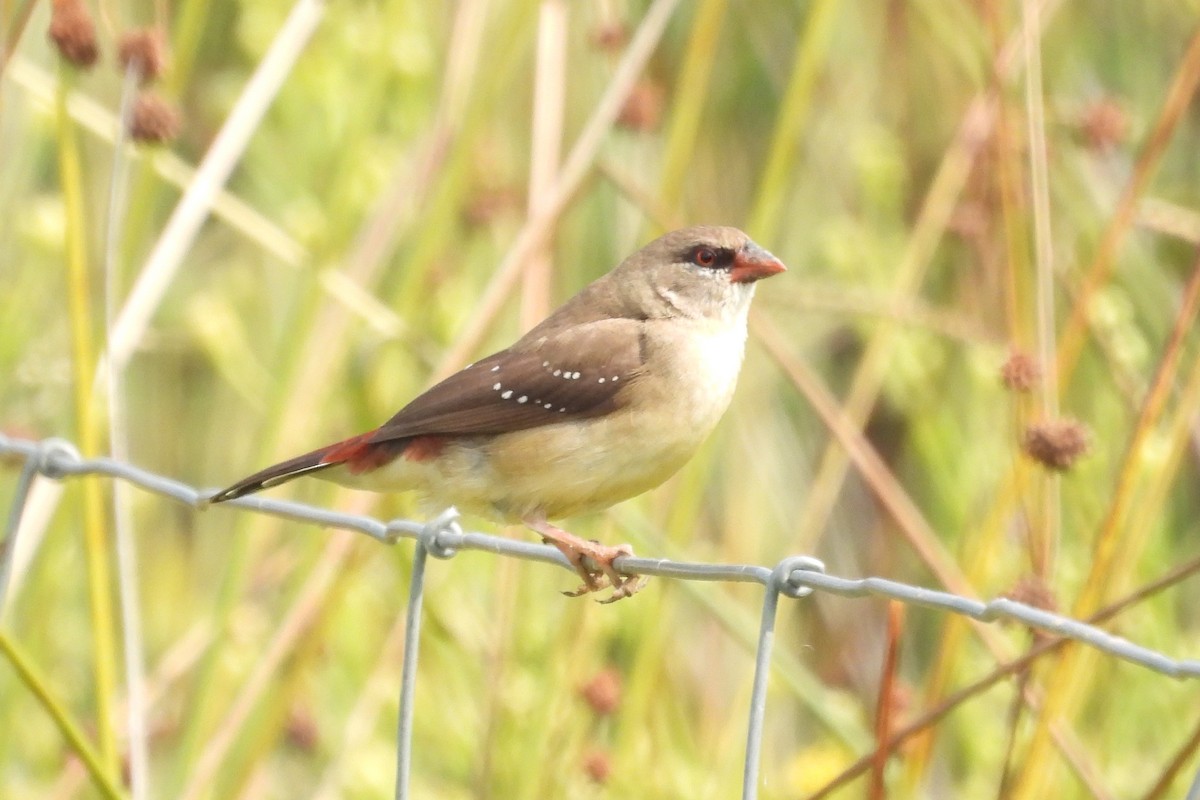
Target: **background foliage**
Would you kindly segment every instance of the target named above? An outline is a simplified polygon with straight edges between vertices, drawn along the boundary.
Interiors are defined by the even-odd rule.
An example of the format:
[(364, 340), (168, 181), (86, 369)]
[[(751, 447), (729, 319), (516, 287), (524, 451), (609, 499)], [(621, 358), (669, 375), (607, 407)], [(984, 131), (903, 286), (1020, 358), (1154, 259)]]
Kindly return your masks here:
[[(1197, 341), (1193, 321), (1200, 230), (1200, 119), (1192, 98), (1200, 73), (1197, 2), (699, 2), (678, 4), (633, 82), (618, 67), (656, 12), (643, 2), (487, 1), (331, 3), (275, 97), (255, 99), (265, 113), (120, 375), (126, 432), (108, 433), (103, 390), (91, 391), (107, 306), (120, 309), (252, 73), (279, 37), (290, 6), (278, 1), (93, 5), (101, 60), (90, 72), (64, 66), (47, 39), (50, 3), (0, 1), (4, 48), (0, 97), (0, 424), (8, 434), (66, 437), (195, 485), (219, 486), (276, 459), (376, 425), (438, 374), (504, 343), (659, 230), (694, 221), (741, 225), (792, 268), (760, 289), (753, 338), (734, 407), (704, 451), (665, 487), (572, 529), (650, 555), (773, 565), (789, 552), (817, 553), (837, 575), (875, 574), (988, 597), (1011, 592), (1083, 618), (1197, 558)], [(147, 676), (151, 797), (378, 797), (391, 795), (402, 612), (412, 551), (221, 508), (194, 514), (137, 492), (121, 499), (141, 568), (134, 574), (113, 567), (113, 498), (107, 481), (43, 486), (0, 629), (0, 796), (87, 797), (101, 793), (78, 758), (83, 741), (116, 776), (126, 742), (115, 586), (136, 585)], [(728, 797), (737, 795), (760, 590), (656, 580), (636, 598), (605, 608), (559, 595), (574, 579), (546, 566), (470, 554), (431, 565), (417, 714), (414, 797)], [(842, 796), (1178, 797), (1196, 768), (1200, 689), (1068, 647), (956, 705)], [(979, 628), (918, 608), (891, 617), (884, 603), (820, 597), (782, 607), (764, 758), (763, 797), (809, 797), (894, 731), (1035, 643), (1024, 629)], [(112, 123), (123, 94), (113, 55), (124, 32), (147, 24), (165, 30), (170, 65), (153, 90), (180, 112), (179, 137), (118, 159)], [(1177, 656), (1200, 653), (1200, 590), (1185, 579), (1115, 617), (1113, 630)], [(1090, 430), (1090, 453), (1059, 477), (1021, 454), (1027, 428), (1064, 416)], [(380, 515), (421, 515), (405, 498), (374, 498), (303, 480), (275, 494)], [(1000, 367), (1017, 350), (1039, 362), (1043, 378), (1027, 395), (1006, 390)], [(46, 692), (60, 700), (83, 738), (66, 741), (45, 711)], [(1028, 7), (1041, 9), (1033, 74), (1019, 42)], [(106, 223), (113, 169), (129, 169), (117, 224)], [(567, 158), (593, 123), (599, 147)], [(620, 100), (615, 124), (605, 125), (604, 93)]]

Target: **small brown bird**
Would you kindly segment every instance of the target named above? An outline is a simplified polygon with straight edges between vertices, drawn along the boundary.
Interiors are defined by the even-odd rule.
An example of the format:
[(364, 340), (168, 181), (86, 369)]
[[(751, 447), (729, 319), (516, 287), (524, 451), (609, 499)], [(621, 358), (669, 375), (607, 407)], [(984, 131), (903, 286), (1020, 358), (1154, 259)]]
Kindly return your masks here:
[[(736, 228), (697, 226), (674, 231), (651, 242), (584, 289), (510, 347), (464, 368), (418, 396), (378, 429), (318, 449), (257, 472), (212, 497), (211, 502), (230, 500), (311, 473), (346, 486), (383, 491), (417, 490), (430, 501), (505, 521), (524, 523), (565, 555), (585, 582), (576, 595), (602, 588), (604, 576), (615, 591), (607, 603), (634, 593), (641, 583), (613, 568), (615, 558), (633, 553), (628, 545), (608, 547), (582, 539), (551, 524), (549, 520), (599, 510), (657, 486), (681, 467), (714, 428), (731, 399), (743, 357), (748, 311), (757, 280), (785, 271), (784, 264)], [(599, 574), (588, 569), (585, 556), (600, 566)]]

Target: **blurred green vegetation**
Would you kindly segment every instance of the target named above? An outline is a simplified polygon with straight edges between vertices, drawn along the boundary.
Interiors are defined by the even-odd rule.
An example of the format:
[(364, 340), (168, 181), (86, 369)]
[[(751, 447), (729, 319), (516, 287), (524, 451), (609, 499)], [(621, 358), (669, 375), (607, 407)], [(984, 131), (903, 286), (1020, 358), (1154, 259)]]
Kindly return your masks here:
[[(816, 553), (839, 575), (876, 575), (990, 597), (1013, 592), (1082, 618), (1198, 558), (1197, 335), (1185, 308), (1200, 234), (1199, 4), (1193, 0), (1131, 2), (681, 2), (633, 86), (620, 84), (618, 67), (651, 13), (647, 2), (331, 3), (238, 161), (216, 210), (198, 231), (123, 373), (124, 451), (135, 464), (197, 486), (220, 486), (264, 464), (378, 424), (444, 369), (506, 343), (554, 305), (668, 225), (703, 222), (740, 225), (792, 268), (760, 289), (752, 340), (733, 408), (705, 449), (666, 486), (600, 517), (569, 521), (573, 531), (655, 556), (771, 565), (792, 552)], [(137, 581), (149, 692), (150, 797), (391, 797), (402, 625), (412, 551), (224, 508), (195, 513), (143, 492), (127, 496), (139, 573), (118, 573), (113, 561), (112, 485), (90, 478), (39, 493), (40, 523), (0, 620), (0, 797), (103, 797), (39, 696), (55, 696), (108, 776), (119, 776), (126, 726), (112, 610), (118, 581)], [(103, 391), (90, 392), (109, 282), (120, 309), (182, 195), (249, 79), (278, 37), (290, 6), (279, 1), (93, 5), (102, 60), (89, 72), (63, 66), (46, 36), (51, 4), (1, 1), (0, 170), (0, 428), (11, 435), (105, 441)], [(559, 596), (574, 578), (547, 566), (467, 553), (430, 566), (416, 715), (413, 797), (727, 798), (738, 794), (760, 589), (656, 580), (636, 598), (607, 607)], [(1200, 687), (1069, 647), (964, 702), (839, 796), (1073, 797), (1178, 797), (1197, 767)], [(764, 751), (762, 797), (808, 797), (876, 746), (882, 705), (896, 730), (1039, 641), (1019, 627), (971, 627), (940, 612), (906, 609), (895, 672), (883, 673), (888, 608), (876, 600), (816, 597), (781, 607)], [(118, 39), (132, 26), (163, 27), (171, 65), (153, 90), (180, 110), (179, 138), (132, 154), (114, 264), (104, 259), (121, 75), (113, 66)], [(614, 85), (629, 97), (546, 228), (549, 234), (494, 315), (484, 303), (508, 254), (555, 196), (560, 169)], [(1109, 623), (1117, 633), (1180, 658), (1200, 653), (1200, 590), (1192, 577), (1126, 610)], [(1057, 477), (1021, 454), (1022, 437), (1048, 413), (1079, 419), (1090, 432), (1090, 453)], [(272, 494), (380, 516), (422, 516), (408, 497), (371, 497), (301, 480)], [(1060, 342), (1062, 385), (1008, 392), (999, 371), (1014, 350), (1033, 355)], [(1020, 34), (1025, 6), (1042, 7), (1040, 94), (1027, 98)], [(1049, 204), (1042, 212), (1031, 182), (1030, 116), (1043, 115)], [(602, 674), (619, 676), (615, 708), (600, 712), (580, 690)], [(1053, 291), (1054, 322), (1038, 319), (1038, 280)], [(1049, 223), (1051, 263), (1037, 256), (1037, 223)], [(536, 92), (539, 30), (551, 54)], [(832, 393), (832, 419), (813, 412), (819, 393)], [(10, 497), (18, 471), (2, 470), (0, 497)], [(535, 118), (550, 132), (535, 148)]]

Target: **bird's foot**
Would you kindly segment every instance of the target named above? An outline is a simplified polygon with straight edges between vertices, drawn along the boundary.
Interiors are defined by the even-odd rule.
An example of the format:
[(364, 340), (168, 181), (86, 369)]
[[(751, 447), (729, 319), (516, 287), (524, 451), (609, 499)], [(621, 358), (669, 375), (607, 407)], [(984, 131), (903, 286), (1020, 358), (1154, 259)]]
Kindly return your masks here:
[[(587, 548), (581, 550), (573, 548), (568, 549), (553, 542), (575, 567), (577, 571), (584, 580), (584, 584), (573, 591), (564, 591), (563, 594), (570, 597), (577, 597), (611, 587), (614, 591), (608, 598), (596, 601), (602, 604), (609, 604), (631, 596), (642, 589), (648, 581), (646, 577), (618, 572), (612, 564), (618, 557), (634, 555), (632, 547), (626, 544), (609, 547), (593, 541), (586, 541)], [(590, 570), (584, 560), (585, 556), (601, 568), (597, 571)]]
[[(611, 587), (614, 593), (609, 597), (598, 602), (606, 604), (631, 596), (642, 588), (647, 581), (644, 577), (618, 572), (613, 563), (617, 558), (634, 555), (631, 545), (607, 546), (591, 540), (585, 540), (544, 521), (532, 521), (527, 523), (531, 529), (542, 535), (544, 541), (554, 546), (561, 552), (583, 580), (583, 584), (576, 591), (564, 592), (566, 596), (577, 597)], [(593, 562), (599, 569), (591, 569), (586, 560)]]
[[(644, 576), (630, 575), (623, 575), (623, 581), (618, 585), (614, 586), (614, 591), (610, 596), (596, 601), (601, 604), (610, 604), (625, 598), (630, 597), (642, 589), (648, 583), (648, 578)], [(578, 596), (571, 593), (563, 593), (569, 596)]]

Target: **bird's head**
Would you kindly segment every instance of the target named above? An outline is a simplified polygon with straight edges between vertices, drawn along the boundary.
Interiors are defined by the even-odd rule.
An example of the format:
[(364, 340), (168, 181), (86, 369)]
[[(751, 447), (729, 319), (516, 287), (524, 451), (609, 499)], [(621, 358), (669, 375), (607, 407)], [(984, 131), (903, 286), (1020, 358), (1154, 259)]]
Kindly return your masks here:
[(732, 227), (694, 226), (673, 231), (651, 242), (623, 262), (611, 275), (622, 293), (650, 316), (723, 317), (746, 314), (757, 280), (785, 271), (784, 265), (772, 254), (754, 242), (741, 230)]

